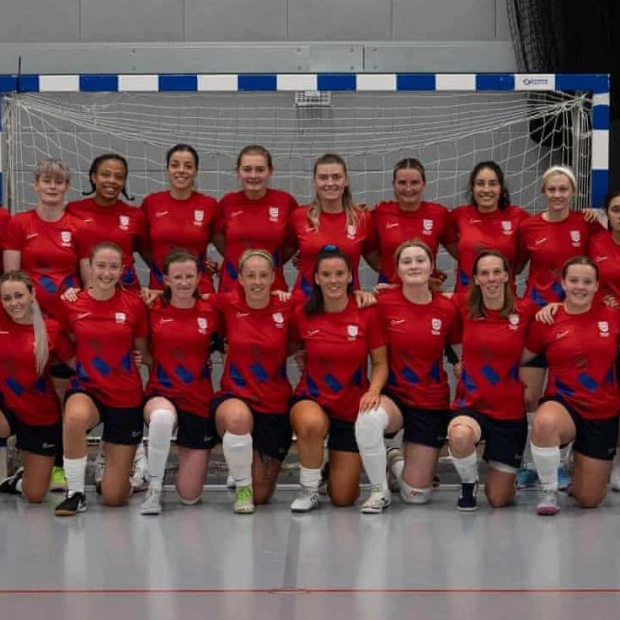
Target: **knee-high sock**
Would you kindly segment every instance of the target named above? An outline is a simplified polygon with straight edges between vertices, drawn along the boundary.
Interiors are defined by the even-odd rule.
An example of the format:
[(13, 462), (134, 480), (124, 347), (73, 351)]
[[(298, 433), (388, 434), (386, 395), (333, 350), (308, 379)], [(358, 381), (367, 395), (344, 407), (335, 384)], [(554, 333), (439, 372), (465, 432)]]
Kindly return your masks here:
[(170, 443), (174, 427), (175, 420), (175, 416), (172, 411), (165, 409), (157, 409), (151, 413), (149, 428), (149, 465), (150, 487), (161, 490), (165, 473), (165, 469), (170, 449)]
[(383, 490), (387, 490), (386, 464), (387, 465), (384, 434), (388, 424), (388, 414), (383, 408), (379, 407), (358, 415), (355, 426), (356, 439), (366, 473), (372, 486), (380, 486)]
[(558, 470), (561, 460), (560, 448), (558, 446), (550, 447), (540, 447), (531, 442), (531, 450), (533, 459), (541, 485), (544, 490), (557, 490), (558, 486)]
[(87, 461), (87, 456), (75, 459), (69, 459), (65, 457), (63, 462), (69, 493), (73, 493), (77, 492), (84, 493), (85, 481), (85, 473)]
[(471, 454), (465, 457), (461, 458), (452, 457), (453, 463), (462, 483), (475, 483), (478, 479), (478, 475), (477, 454), (475, 450)]
[(227, 432), (224, 435), (222, 443), (224, 456), (231, 474), (235, 479), (237, 487), (252, 485), (252, 477), (251, 473), (253, 453), (252, 437), (250, 434), (238, 435)]

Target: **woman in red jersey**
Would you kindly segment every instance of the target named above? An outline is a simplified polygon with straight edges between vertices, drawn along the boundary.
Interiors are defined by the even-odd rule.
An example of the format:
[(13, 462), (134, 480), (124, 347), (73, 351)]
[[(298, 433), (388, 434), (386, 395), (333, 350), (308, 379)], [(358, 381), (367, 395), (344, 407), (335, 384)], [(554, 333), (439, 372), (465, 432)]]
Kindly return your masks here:
[(49, 372), (50, 359), (57, 358), (67, 362), (72, 356), (72, 349), (69, 341), (60, 331), (57, 322), (51, 319), (44, 319), (35, 297), (35, 288), (30, 277), (20, 271), (9, 271), (0, 277), (0, 291), (2, 306), (0, 313), (0, 394), (2, 401), (0, 408), (0, 438), (16, 435), (23, 466), (16, 474), (0, 483), (0, 492), (16, 494), (22, 493), (29, 502), (41, 502), (48, 490), (54, 457), (62, 435), (60, 402), (53, 386)]
[(528, 218), (527, 212), (517, 206), (511, 205), (510, 198), (503, 171), (498, 164), (492, 161), (482, 161), (475, 166), (469, 177), (468, 190), (470, 204), (459, 206), (449, 212), (446, 243), (450, 254), (458, 261), (455, 288), (455, 292), (466, 292), (471, 281), (474, 261), (480, 250), (493, 249), (502, 253), (508, 261), (511, 281), (517, 271), (518, 254), (517, 233), (520, 223)]
[[(319, 252), (314, 269), (314, 287), (310, 297), (303, 307), (297, 308), (293, 319), (291, 341), (293, 350), (300, 347), (305, 350), (305, 368), (292, 400), (291, 423), (296, 436), (300, 467), (301, 492), (291, 505), (292, 512), (308, 512), (319, 505), (318, 490), (323, 459), (323, 442), (328, 433), (329, 463), (328, 492), (334, 506), (350, 506), (359, 497), (359, 480), (362, 464), (355, 435), (355, 421), (358, 415), (380, 406), (381, 393), (388, 375), (386, 335), (376, 306), (359, 309), (351, 293), (353, 276), (348, 256), (336, 246), (327, 246)], [(370, 356), (372, 370), (369, 379), (366, 371)]]
[(253, 513), (255, 504), (265, 504), (273, 494), (282, 463), (288, 452), (292, 436), (288, 412), (291, 389), (286, 373), (289, 327), (293, 306), (290, 300), (284, 301), (271, 293), (276, 274), (271, 253), (265, 250), (253, 249), (244, 251), (238, 267), (241, 290), (212, 296), (221, 316), (227, 347), (224, 371), (220, 390), (212, 401), (211, 412), (229, 469), (237, 487), (234, 511), (241, 514)]
[(370, 498), (362, 505), (362, 513), (380, 513), (391, 504), (391, 496), (387, 485), (384, 435), (394, 433), (404, 427), (404, 449), (405, 463), (400, 486), (401, 497), (406, 503), (423, 504), (431, 500), (434, 474), (440, 450), (446, 438), (448, 424), (451, 418), (449, 407), (449, 385), (443, 366), (444, 347), (459, 340), (458, 311), (455, 305), (443, 295), (432, 292), (429, 283), (433, 268), (433, 253), (426, 244), (418, 240), (403, 242), (395, 252), (396, 271), (401, 282), (400, 288), (385, 291), (378, 296), (380, 321), (387, 329), (389, 374), (385, 390), (379, 406), (357, 416), (356, 424), (356, 438), (364, 466), (372, 487)]
[(94, 158), (89, 171), (90, 193), (94, 193), (94, 197), (72, 202), (67, 205), (66, 211), (83, 222), (80, 250), (80, 260), (82, 281), (85, 286), (90, 285), (90, 274), (89, 261), (93, 249), (98, 243), (109, 242), (117, 244), (123, 251), (123, 269), (120, 283), (125, 288), (139, 292), (140, 286), (135, 269), (134, 252), (139, 251), (148, 264), (148, 257), (146, 231), (146, 219), (144, 213), (138, 208), (129, 206), (118, 198), (121, 194), (129, 199), (126, 189), (128, 170), (127, 160), (119, 154), (107, 153)]
[(456, 294), (453, 298), (461, 313), (463, 334), (462, 343), (462, 366), (452, 407), (455, 413), (448, 429), (449, 447), (453, 462), (461, 480), (461, 492), (457, 506), (460, 511), (476, 511), (478, 474), (476, 445), (485, 439), (484, 457), (489, 466), (485, 486), (486, 497), (492, 507), (502, 507), (511, 503), (514, 497), (516, 472), (520, 464), (527, 437), (527, 423), (523, 399), (524, 388), (519, 376), (519, 366), (524, 345), (526, 329), (537, 308), (531, 301), (515, 299), (511, 280), (510, 266), (506, 257), (494, 250), (484, 250), (478, 254), (473, 265), (473, 283), (467, 296)]
[[(1, 206), (0, 207), (0, 250), (5, 250), (4, 238), (6, 229), (11, 216), (8, 210)], [(3, 273), (2, 265), (0, 265), (0, 275)]]
[(536, 511), (540, 515), (555, 515), (559, 511), (557, 470), (560, 463), (560, 447), (574, 441), (574, 466), (571, 493), (582, 507), (597, 507), (604, 498), (617, 443), (620, 402), (615, 364), (620, 338), (620, 315), (617, 309), (593, 301), (600, 281), (596, 262), (584, 256), (577, 256), (568, 260), (562, 269), (561, 281), (565, 297), (551, 325), (538, 322), (531, 324), (525, 344), (524, 360), (543, 352), (548, 363), (549, 377), (544, 397), (534, 416), (531, 445), (532, 455), (541, 484), (541, 489)]
[(209, 293), (214, 291), (211, 274), (207, 262), (207, 247), (212, 238), (217, 214), (217, 202), (212, 198), (196, 191), (195, 185), (199, 164), (199, 156), (194, 147), (186, 144), (177, 144), (166, 152), (166, 167), (170, 189), (150, 194), (145, 197), (142, 204), (142, 209), (146, 217), (150, 252), (151, 257), (149, 289), (162, 290), (164, 286), (163, 261), (172, 250), (183, 249), (190, 251), (198, 261), (200, 279), (199, 286), (200, 293)]
[(63, 431), (65, 454), (64, 464), (68, 487), (66, 499), (56, 507), (56, 516), (71, 516), (86, 509), (86, 498), (84, 494), (84, 481), (86, 465), (87, 431), (103, 422), (106, 460), (101, 487), (105, 505), (118, 506), (126, 502), (130, 493), (129, 478), (136, 447), (141, 442), (143, 431), (142, 407), (143, 403), (143, 388), (136, 357), (143, 363), (150, 364), (147, 342), (148, 330), (146, 308), (140, 297), (119, 287), (123, 266), (123, 252), (115, 243), (100, 243), (94, 247), (90, 260), (89, 288), (79, 293), (75, 302), (67, 303), (63, 323), (69, 333), (74, 335), (76, 346), (76, 371), (65, 399)]
[(218, 316), (212, 305), (201, 298), (198, 291), (199, 275), (196, 255), (186, 250), (174, 250), (165, 257), (162, 266), (164, 288), (162, 296), (155, 300), (149, 311), (152, 358), (153, 362), (146, 390), (148, 399), (144, 408), (144, 419), (149, 428), (149, 470), (150, 478), (148, 494), (141, 507), (141, 514), (152, 515), (159, 514), (162, 509), (161, 498), (164, 475), (173, 431), (177, 427), (178, 467), (176, 486), (182, 503), (192, 505), (200, 500), (207, 471), (210, 449), (217, 444), (217, 435), (212, 418), (209, 413), (213, 393), (209, 357), (209, 347), (212, 334), (218, 329)]
[(213, 242), (224, 258), (220, 276), (219, 292), (229, 292), (235, 290), (238, 277), (238, 265), (243, 252), (248, 249), (265, 249), (271, 254), (276, 270), (274, 289), (287, 290), (283, 272), (283, 265), (290, 256), (285, 254), (286, 226), (290, 213), (298, 207), (295, 198), (285, 191), (270, 188), (269, 183), (274, 169), (271, 155), (267, 149), (258, 145), (248, 145), (242, 149), (237, 159), (236, 168), (237, 176), (242, 186), (242, 191), (228, 193), (219, 202), (219, 210)]
[(393, 187), (395, 200), (380, 202), (372, 211), (378, 242), (378, 249), (380, 256), (379, 282), (400, 283), (394, 260), (395, 252), (404, 241), (415, 239), (421, 240), (430, 248), (434, 264), (440, 242), (445, 245), (448, 210), (440, 204), (423, 200), (423, 194), (426, 183), (426, 172), (421, 162), (414, 158), (406, 158), (396, 164), (393, 171)]
[(346, 256), (351, 266), (354, 288), (359, 289), (359, 265), (362, 255), (376, 271), (379, 267), (379, 257), (376, 247), (373, 219), (370, 212), (354, 206), (346, 164), (338, 154), (328, 153), (318, 158), (314, 164), (313, 179), (316, 193), (312, 203), (303, 208), (294, 211), (289, 220), (290, 241), (299, 252), (299, 271), (295, 286), (295, 291), (301, 291), (306, 297), (310, 296), (314, 286), (314, 271), (317, 258), (322, 248), (331, 244), (336, 245)]

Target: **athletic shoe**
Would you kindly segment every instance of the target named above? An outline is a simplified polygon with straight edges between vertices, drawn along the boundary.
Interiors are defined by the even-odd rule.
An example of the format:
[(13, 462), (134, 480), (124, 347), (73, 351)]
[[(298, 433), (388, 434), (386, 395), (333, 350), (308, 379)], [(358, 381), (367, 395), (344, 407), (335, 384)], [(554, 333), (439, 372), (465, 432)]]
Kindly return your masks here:
[(231, 490), (236, 488), (236, 483), (235, 479), (230, 473), (227, 477), (226, 482), (226, 488), (231, 489)]
[(517, 473), (516, 478), (516, 488), (519, 489), (531, 488), (537, 486), (539, 481), (537, 472), (535, 470), (527, 468), (520, 468)]
[(302, 487), (296, 499), (291, 503), (291, 512), (308, 512), (319, 507), (319, 496), (317, 490), (308, 488)]
[(400, 492), (400, 480), (393, 470), (396, 464), (404, 461), (404, 457), (402, 451), (399, 447), (395, 446), (388, 448), (386, 455), (387, 459), (387, 480), (390, 491), (395, 492)]
[(558, 469), (558, 490), (562, 491), (566, 491), (570, 485), (572, 481), (572, 477), (571, 476), (562, 464)]
[(236, 495), (236, 500), (234, 506), (234, 512), (237, 514), (252, 514), (255, 510), (255, 506), (253, 500), (253, 494), (252, 487), (248, 485), (249, 486), (241, 486), (237, 488)]
[(101, 486), (105, 465), (105, 453), (103, 450), (103, 446), (101, 445), (97, 454), (94, 465), (94, 479), (96, 492), (100, 494), (102, 493)]
[(554, 490), (547, 490), (541, 489), (536, 509), (536, 514), (544, 516), (555, 516), (560, 510), (558, 499), (558, 492)]
[(148, 461), (143, 449), (138, 448), (134, 461), (132, 474), (130, 480), (132, 491), (132, 493), (136, 493), (146, 491), (149, 487), (149, 482)]
[(77, 513), (85, 512), (87, 508), (87, 504), (85, 494), (80, 492), (68, 492), (65, 499), (55, 507), (55, 516), (73, 516)]
[(461, 489), (459, 498), (457, 504), (457, 510), (464, 512), (472, 512), (477, 510), (477, 501), (476, 497), (478, 490), (478, 482), (473, 483), (461, 483)]
[(380, 514), (390, 506), (391, 502), (391, 493), (389, 489), (384, 490), (378, 485), (371, 487), (371, 493), (368, 499), (363, 504), (360, 511), (365, 514)]
[(318, 491), (319, 495), (327, 495), (328, 491), (329, 469), (329, 460), (322, 465), (321, 471), (319, 484)]
[(67, 481), (65, 475), (64, 469), (59, 466), (53, 466), (51, 474), (50, 486), (49, 490), (52, 492), (63, 492), (67, 490)]
[(162, 509), (161, 497), (162, 491), (161, 489), (150, 488), (143, 503), (141, 504), (140, 513), (144, 515), (157, 515), (161, 513)]
[(17, 490), (17, 486), (18, 482), (22, 479), (23, 475), (23, 467), (18, 468), (14, 474), (4, 479), (0, 483), (0, 493), (15, 495), (21, 495), (21, 491)]

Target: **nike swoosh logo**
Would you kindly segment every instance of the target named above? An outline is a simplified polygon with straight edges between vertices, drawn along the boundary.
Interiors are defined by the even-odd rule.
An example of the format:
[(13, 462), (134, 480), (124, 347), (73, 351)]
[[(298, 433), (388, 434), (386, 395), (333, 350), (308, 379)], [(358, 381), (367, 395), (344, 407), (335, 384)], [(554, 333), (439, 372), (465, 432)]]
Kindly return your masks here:
[(244, 318), (250, 315), (248, 314), (250, 313), (245, 313), (237, 312), (236, 315), (237, 318)]
[(481, 223), (482, 220), (478, 219), (470, 219), (470, 224), (474, 224)]
[(601, 262), (608, 259), (608, 257), (606, 256), (598, 256), (595, 258), (595, 262)]
[(392, 223), (387, 223), (385, 227), (386, 229), (390, 229), (396, 227), (398, 227), (400, 224), (397, 222), (390, 222)]
[(160, 211), (162, 212), (157, 212), (155, 213), (155, 217), (159, 218), (164, 216), (168, 214), (170, 212), (166, 211)]
[(38, 233), (34, 233), (26, 235), (26, 240), (28, 240), (32, 239), (36, 237), (38, 237)]
[(308, 338), (309, 337), (313, 336), (319, 333), (320, 331), (319, 329), (315, 329), (313, 330), (309, 330), (307, 334)]
[(91, 218), (85, 218), (83, 221), (86, 223), (92, 223), (93, 221), (93, 219)]
[(540, 245), (548, 240), (547, 239), (546, 237), (544, 238), (538, 239), (535, 241), (535, 245)]
[(238, 217), (238, 216), (243, 214), (243, 211), (239, 210), (240, 211), (235, 211), (231, 212), (231, 217)]
[(160, 324), (169, 323), (174, 321), (174, 319), (172, 318), (160, 318)]
[(558, 339), (562, 338), (566, 336), (570, 333), (570, 330), (566, 330), (561, 332), (556, 333), (556, 339)]
[(87, 317), (91, 315), (91, 312), (85, 312), (87, 313), (82, 313), (76, 316), (77, 320), (79, 320)]
[(393, 319), (389, 322), (393, 325), (397, 325), (400, 324), (405, 323), (405, 319)]

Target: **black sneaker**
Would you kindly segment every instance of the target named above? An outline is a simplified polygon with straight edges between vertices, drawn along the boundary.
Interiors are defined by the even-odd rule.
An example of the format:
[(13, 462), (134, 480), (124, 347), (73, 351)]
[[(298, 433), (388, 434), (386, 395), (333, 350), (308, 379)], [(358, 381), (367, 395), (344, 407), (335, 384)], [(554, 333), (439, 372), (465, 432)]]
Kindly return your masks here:
[(459, 511), (470, 512), (477, 510), (477, 501), (476, 497), (478, 490), (478, 482), (473, 483), (462, 483), (460, 495), (457, 504), (457, 508)]
[(0, 483), (0, 493), (15, 495), (21, 495), (21, 491), (17, 490), (17, 486), (18, 482), (22, 479), (23, 475), (23, 467), (20, 467), (13, 475), (4, 479)]
[(78, 492), (68, 492), (66, 498), (61, 503), (56, 506), (55, 511), (55, 516), (73, 516), (77, 513), (86, 511), (87, 505), (85, 494)]

